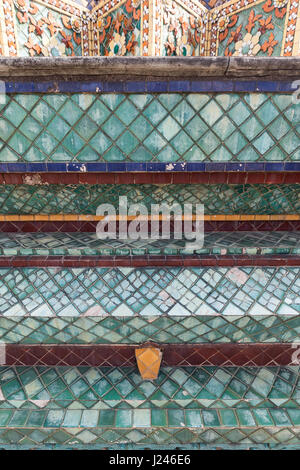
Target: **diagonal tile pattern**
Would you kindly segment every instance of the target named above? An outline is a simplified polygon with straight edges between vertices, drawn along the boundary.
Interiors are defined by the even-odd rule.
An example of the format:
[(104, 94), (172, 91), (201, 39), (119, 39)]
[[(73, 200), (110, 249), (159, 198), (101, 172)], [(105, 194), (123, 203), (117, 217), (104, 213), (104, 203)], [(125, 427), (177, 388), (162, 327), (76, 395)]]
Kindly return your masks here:
[(0, 314), (7, 317), (14, 316), (72, 317), (91, 316), (101, 317), (109, 315), (111, 317), (157, 316), (224, 315), (260, 315), (265, 316), (274, 315), (297, 315), (300, 309), (298, 300), (300, 267), (269, 267), (197, 268), (152, 268), (0, 268)]
[(33, 256), (37, 255), (48, 256), (124, 256), (165, 255), (169, 256), (194, 254), (201, 255), (268, 255), (272, 254), (295, 255), (300, 255), (300, 232), (279, 231), (275, 232), (245, 232), (209, 232), (205, 234), (203, 248), (193, 247), (193, 243), (186, 239), (181, 240), (169, 239), (153, 240), (149, 239), (139, 240), (125, 239), (127, 240), (116, 239), (102, 240), (97, 238), (96, 233), (87, 233), (81, 232), (69, 233), (59, 232), (45, 233), (40, 232), (34, 233), (0, 233), (0, 256)]
[(221, 316), (200, 315), (180, 316), (176, 315), (119, 317), (80, 316), (48, 317), (37, 316), (33, 317), (25, 316), (0, 316), (0, 342), (7, 344), (91, 344), (134, 344), (152, 341), (171, 344), (224, 343), (295, 343), (299, 341), (299, 321), (297, 315), (272, 315), (264, 316), (254, 315), (250, 316), (246, 314), (242, 316), (231, 315)]
[(203, 203), (205, 214), (291, 214), (300, 213), (300, 184), (279, 185), (275, 184), (198, 184), (188, 185), (184, 184), (158, 185), (143, 184), (139, 185), (129, 184), (113, 185), (109, 184), (93, 185), (84, 184), (76, 185), (57, 185), (53, 184), (31, 185), (1, 185), (0, 202), (1, 214), (96, 214), (97, 207), (103, 203), (113, 204), (118, 213), (119, 199), (122, 195), (127, 197), (128, 206), (138, 203), (144, 204), (150, 212), (151, 204), (173, 203), (186, 204), (192, 204)]
[(213, 367), (191, 368), (162, 368), (156, 381), (142, 381), (135, 368), (119, 368), (60, 367), (12, 368), (0, 367), (0, 382), (3, 399), (0, 403), (0, 444), (40, 446), (54, 444), (73, 446), (92, 444), (94, 448), (98, 446), (118, 444), (120, 441), (137, 445), (153, 444), (160, 445), (192, 443), (217, 444), (266, 444), (290, 446), (297, 443), (299, 436), (299, 367), (249, 368), (225, 368)]
[(47, 161), (68, 162), (75, 161), (84, 163), (95, 161), (158, 161), (162, 162), (191, 161), (293, 161), (299, 159), (299, 130), (296, 124), (299, 122), (299, 109), (288, 94), (255, 93), (251, 94), (228, 93), (212, 94), (205, 93), (115, 94), (104, 93), (98, 94), (63, 93), (57, 94), (6, 94), (6, 101), (1, 106), (0, 128), (1, 132), (0, 149), (0, 162), (25, 161), (36, 162)]

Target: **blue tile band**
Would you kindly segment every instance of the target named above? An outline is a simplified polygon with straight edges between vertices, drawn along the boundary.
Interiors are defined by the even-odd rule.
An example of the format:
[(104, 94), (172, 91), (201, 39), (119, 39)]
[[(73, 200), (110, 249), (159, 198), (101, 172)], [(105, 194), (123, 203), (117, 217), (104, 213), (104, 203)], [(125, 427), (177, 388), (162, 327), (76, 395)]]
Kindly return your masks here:
[(71, 93), (82, 92), (97, 93), (101, 92), (110, 93), (145, 93), (188, 92), (186, 93), (213, 92), (270, 92), (274, 93), (279, 92), (292, 93), (295, 89), (294, 81), (266, 81), (248, 80), (244, 81), (228, 80), (188, 80), (174, 81), (126, 81), (122, 82), (82, 81), (64, 81), (52, 82), (54, 81), (6, 82), (6, 93), (50, 93), (54, 90), (58, 93)]
[(66, 163), (31, 163), (17, 162), (15, 163), (0, 163), (0, 173), (35, 173), (56, 172), (79, 173), (98, 173), (96, 172), (107, 173), (116, 172), (120, 173), (125, 172), (129, 173), (134, 172), (163, 172), (167, 173), (180, 172), (284, 172), (300, 172), (300, 162), (245, 162), (241, 163), (205, 162), (183, 162), (177, 163), (145, 162), (104, 162), (82, 163), (78, 162)]

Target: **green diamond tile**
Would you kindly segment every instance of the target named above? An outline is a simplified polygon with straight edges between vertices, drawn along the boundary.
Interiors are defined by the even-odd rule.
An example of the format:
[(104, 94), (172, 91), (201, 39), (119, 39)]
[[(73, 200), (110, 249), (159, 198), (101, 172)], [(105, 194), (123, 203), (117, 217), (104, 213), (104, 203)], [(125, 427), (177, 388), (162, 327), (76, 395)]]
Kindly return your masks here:
[(87, 141), (95, 134), (98, 128), (98, 126), (86, 115), (84, 115), (76, 125), (75, 128), (76, 131), (82, 138), (83, 139)]
[(51, 134), (46, 131), (43, 131), (36, 140), (35, 142), (38, 148), (42, 150), (46, 155), (49, 155), (54, 149), (58, 144), (58, 142)]
[(59, 113), (60, 116), (70, 125), (74, 125), (79, 119), (82, 115), (82, 110), (79, 109), (71, 100), (67, 100), (64, 105), (60, 108)]
[(123, 102), (116, 111), (116, 113), (115, 113), (122, 122), (127, 126), (131, 124), (136, 118), (139, 114), (139, 112), (133, 104), (128, 100), (124, 100)]
[(84, 141), (75, 131), (71, 130), (68, 134), (64, 139), (62, 143), (63, 143), (64, 147), (66, 147), (69, 152), (74, 155), (78, 153), (82, 148), (83, 147), (85, 142)]
[(107, 135), (114, 140), (118, 138), (120, 135), (125, 129), (125, 127), (118, 118), (117, 118), (113, 116), (106, 121), (102, 127), (102, 128)]
[(268, 101), (259, 108), (256, 114), (263, 124), (264, 126), (268, 125), (272, 121), (278, 116), (279, 112), (275, 106), (269, 101)]
[(129, 131), (125, 131), (116, 141), (116, 143), (121, 150), (125, 153), (128, 152), (132, 152), (137, 146), (139, 142), (135, 136), (130, 132)]
[(201, 116), (204, 121), (210, 126), (214, 125), (215, 123), (219, 118), (222, 114), (222, 110), (214, 100), (211, 100), (201, 111)]
[[(37, 121), (30, 116), (28, 116), (23, 122), (20, 127), (20, 130), (28, 139), (33, 140), (36, 138), (43, 128)], [(55, 132), (57, 133), (60, 131), (56, 127)]]
[(253, 144), (260, 154), (264, 154), (274, 145), (274, 141), (268, 133), (268, 132), (265, 131), (265, 132), (253, 141)]
[(15, 129), (15, 127), (8, 121), (4, 119), (0, 119), (0, 135), (2, 140), (8, 140), (13, 133)]
[(27, 150), (30, 145), (30, 142), (25, 136), (18, 132), (16, 132), (11, 138), (8, 142), (8, 145), (17, 153), (22, 155)]
[(44, 126), (46, 126), (53, 117), (54, 117), (55, 113), (53, 109), (43, 100), (42, 100), (38, 102), (38, 103), (33, 109), (30, 114), (40, 123)]
[(105, 120), (110, 116), (110, 112), (108, 108), (99, 100), (95, 100), (95, 101), (88, 111), (87, 110), (88, 115), (98, 126), (102, 125)]

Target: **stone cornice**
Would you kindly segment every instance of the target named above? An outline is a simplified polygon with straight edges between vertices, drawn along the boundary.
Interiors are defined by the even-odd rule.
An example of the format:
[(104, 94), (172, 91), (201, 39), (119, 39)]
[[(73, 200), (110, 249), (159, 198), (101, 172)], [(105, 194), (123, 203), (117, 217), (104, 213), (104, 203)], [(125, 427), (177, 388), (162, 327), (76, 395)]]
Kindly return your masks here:
[(120, 81), (125, 80), (183, 80), (196, 79), (256, 79), (273, 80), (300, 79), (300, 57), (252, 58), (226, 57), (187, 57), (183, 58), (173, 57), (135, 57), (131, 58), (125, 57), (116, 58), (106, 57), (38, 58), (13, 58), (1, 57), (0, 62), (0, 79), (30, 79), (34, 81), (41, 81), (57, 79), (77, 78), (81, 80), (95, 79)]

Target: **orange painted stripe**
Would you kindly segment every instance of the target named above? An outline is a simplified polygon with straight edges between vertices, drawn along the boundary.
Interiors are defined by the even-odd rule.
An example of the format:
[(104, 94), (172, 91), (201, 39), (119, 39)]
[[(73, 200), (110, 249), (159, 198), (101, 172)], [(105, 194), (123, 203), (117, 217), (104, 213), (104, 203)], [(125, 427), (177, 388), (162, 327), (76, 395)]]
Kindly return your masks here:
[[(2, 215), (0, 217), (0, 222), (17, 221), (23, 222), (26, 221), (34, 222), (45, 221), (100, 221), (104, 219), (104, 216), (84, 214), (47, 214), (25, 215)], [(300, 220), (300, 214), (274, 214), (270, 215), (266, 214), (217, 214), (215, 215), (204, 215), (204, 221), (296, 221)], [(116, 215), (115, 219), (116, 221), (125, 220), (129, 221), (137, 219), (135, 216), (122, 216)], [(196, 215), (191, 216), (182, 216), (181, 220), (196, 220)], [(167, 220), (167, 218), (160, 215), (153, 216), (152, 220)], [(151, 220), (150, 216), (140, 219), (142, 220)], [(113, 216), (110, 220), (114, 220)]]

